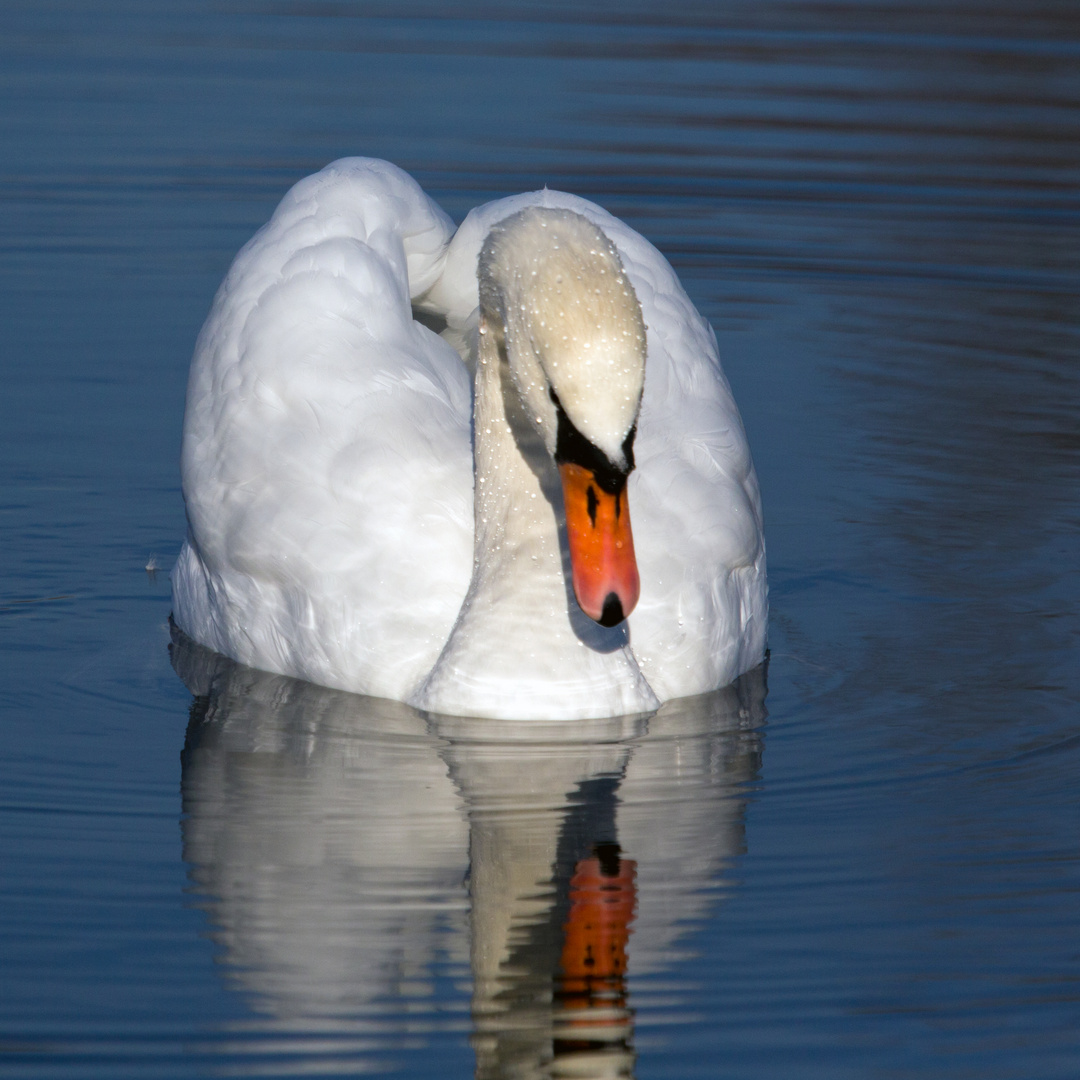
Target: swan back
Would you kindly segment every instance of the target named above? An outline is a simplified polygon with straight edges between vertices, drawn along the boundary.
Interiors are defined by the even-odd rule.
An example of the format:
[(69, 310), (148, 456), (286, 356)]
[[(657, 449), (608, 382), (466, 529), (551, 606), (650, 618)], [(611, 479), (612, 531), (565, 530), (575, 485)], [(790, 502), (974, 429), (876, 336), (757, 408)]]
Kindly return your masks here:
[(459, 356), (444, 342), (413, 320), (410, 299), (438, 277), (454, 225), (407, 174), (385, 162), (349, 158), (295, 185), (267, 224), (238, 255), (219, 291), (196, 347), (189, 384), (182, 455), (183, 489), (191, 528), (174, 576), (175, 619), (193, 638), (244, 663), (326, 685), (404, 699), (429, 671), (445, 641), (468, 585), (472, 561), (471, 385)]

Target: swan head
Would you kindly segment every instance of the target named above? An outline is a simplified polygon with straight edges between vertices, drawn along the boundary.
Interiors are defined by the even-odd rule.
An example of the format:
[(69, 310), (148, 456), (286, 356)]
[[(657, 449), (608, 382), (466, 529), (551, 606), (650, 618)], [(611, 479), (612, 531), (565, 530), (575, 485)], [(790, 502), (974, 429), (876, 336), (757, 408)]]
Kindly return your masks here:
[(583, 612), (604, 626), (617, 625), (634, 609), (640, 590), (626, 495), (627, 477), (634, 466), (633, 445), (645, 374), (646, 336), (641, 307), (614, 245), (599, 227), (574, 210), (533, 206), (502, 220), (491, 229), (480, 254), (478, 273), (482, 332), (501, 332), (514, 385), (561, 473), (575, 594)]

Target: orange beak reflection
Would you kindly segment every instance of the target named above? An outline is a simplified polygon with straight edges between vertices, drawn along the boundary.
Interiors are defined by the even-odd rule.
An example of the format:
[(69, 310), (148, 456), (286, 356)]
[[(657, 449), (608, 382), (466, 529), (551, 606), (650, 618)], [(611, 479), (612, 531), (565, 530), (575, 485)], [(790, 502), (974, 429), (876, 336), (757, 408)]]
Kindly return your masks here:
[(599, 486), (592, 471), (576, 464), (564, 463), (559, 466), (563, 488), (574, 591), (580, 607), (588, 616), (604, 626), (613, 626), (624, 620), (636, 605), (641, 588), (634, 550), (625, 484), (615, 495), (609, 494)]

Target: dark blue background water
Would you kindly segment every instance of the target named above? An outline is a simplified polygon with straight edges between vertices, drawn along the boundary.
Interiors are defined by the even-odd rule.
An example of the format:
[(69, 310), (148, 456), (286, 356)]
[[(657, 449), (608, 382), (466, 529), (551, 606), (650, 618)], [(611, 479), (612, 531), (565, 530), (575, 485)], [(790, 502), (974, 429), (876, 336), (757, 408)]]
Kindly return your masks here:
[[(1022, 2), (490, 4), (5, 0), (0, 26), (0, 1076), (119, 1077), (396, 1072), (412, 1076), (540, 1075), (522, 1030), (548, 1021), (521, 1010), (487, 1043), (468, 948), (486, 850), (507, 851), (499, 811), (553, 839), (617, 819), (624, 854), (637, 860), (641, 909), (627, 982), (635, 1076), (1075, 1078), (1080, 1071), (1080, 10), (1072, 0)], [(523, 753), (226, 668), (209, 693), (204, 657), (174, 656), (197, 699), (170, 665), (168, 572), (185, 532), (177, 462), (185, 380), (194, 339), (230, 260), (294, 180), (343, 154), (383, 155), (408, 169), (455, 218), (486, 199), (547, 184), (591, 197), (644, 233), (669, 257), (716, 333), (748, 430), (764, 493), (772, 604), (768, 683), (671, 722)], [(522, 768), (549, 779), (544, 800), (528, 811), (490, 779)], [(543, 999), (553, 961), (537, 930), (520, 962)], [(400, 795), (426, 769), (444, 787), (445, 805)]]

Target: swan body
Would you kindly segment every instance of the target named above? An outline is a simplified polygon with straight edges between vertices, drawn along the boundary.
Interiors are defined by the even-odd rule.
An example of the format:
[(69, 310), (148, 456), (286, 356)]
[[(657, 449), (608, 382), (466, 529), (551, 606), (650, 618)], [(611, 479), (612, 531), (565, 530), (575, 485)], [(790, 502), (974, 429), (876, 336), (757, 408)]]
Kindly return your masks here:
[[(744, 430), (718, 359), (715, 338), (661, 255), (633, 230), (588, 201), (544, 189), (474, 209), (458, 229), (408, 175), (386, 162), (359, 158), (338, 161), (298, 183), (236, 259), (220, 289), (194, 351), (181, 456), (189, 532), (173, 575), (175, 621), (196, 641), (248, 665), (341, 689), (400, 700), (434, 712), (507, 718), (586, 718), (648, 711), (665, 700), (725, 686), (764, 657), (767, 606), (760, 498)], [(603, 579), (591, 600), (566, 478), (580, 463), (609, 478), (623, 561)], [(414, 310), (446, 323), (440, 336), (414, 317)]]

